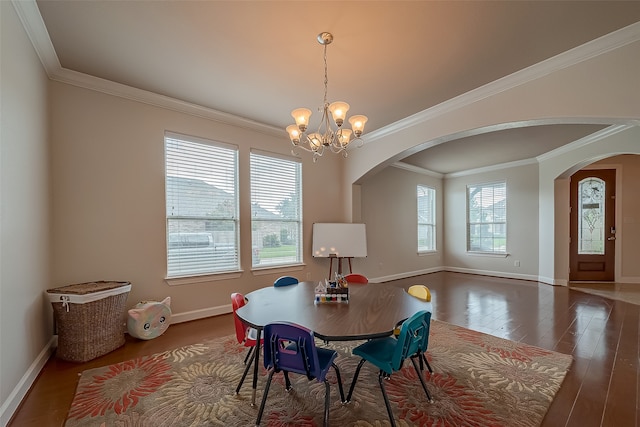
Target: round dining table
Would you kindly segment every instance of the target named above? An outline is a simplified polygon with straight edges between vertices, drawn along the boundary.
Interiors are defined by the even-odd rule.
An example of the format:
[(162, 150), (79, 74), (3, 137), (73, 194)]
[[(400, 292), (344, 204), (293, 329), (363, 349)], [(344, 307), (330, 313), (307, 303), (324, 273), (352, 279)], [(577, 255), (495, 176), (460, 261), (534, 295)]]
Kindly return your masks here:
[[(431, 302), (426, 302), (407, 294), (403, 288), (383, 283), (349, 284), (349, 302), (316, 302), (315, 293), (317, 282), (301, 282), (294, 285), (278, 287), (271, 286), (256, 290), (245, 295), (247, 303), (236, 311), (237, 316), (246, 324), (261, 333), (265, 325), (275, 322), (291, 322), (305, 327), (313, 331), (315, 336), (324, 341), (340, 341), (374, 339), (391, 335), (397, 323), (406, 319), (417, 312), (423, 310), (432, 311)], [(253, 390), (252, 405), (255, 405), (258, 374), (259, 353), (258, 349), (254, 354)]]

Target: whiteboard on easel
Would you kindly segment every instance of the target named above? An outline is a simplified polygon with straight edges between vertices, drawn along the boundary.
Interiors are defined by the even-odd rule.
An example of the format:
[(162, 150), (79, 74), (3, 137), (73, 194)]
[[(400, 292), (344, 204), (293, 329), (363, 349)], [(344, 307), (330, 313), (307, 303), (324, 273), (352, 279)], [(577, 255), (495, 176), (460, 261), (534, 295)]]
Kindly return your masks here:
[(366, 233), (365, 224), (341, 223), (313, 223), (313, 238), (312, 251), (313, 257), (322, 257), (359, 258), (367, 256)]

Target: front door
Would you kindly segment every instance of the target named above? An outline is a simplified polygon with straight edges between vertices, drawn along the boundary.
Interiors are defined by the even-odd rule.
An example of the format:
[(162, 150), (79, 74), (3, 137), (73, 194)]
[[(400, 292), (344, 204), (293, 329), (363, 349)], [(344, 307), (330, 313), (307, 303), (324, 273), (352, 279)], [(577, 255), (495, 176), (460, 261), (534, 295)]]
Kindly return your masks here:
[(570, 281), (615, 281), (615, 275), (615, 183), (616, 171), (612, 169), (582, 170), (572, 174), (570, 188), (571, 194), (570, 201), (571, 205), (570, 224), (570, 270), (569, 277)]

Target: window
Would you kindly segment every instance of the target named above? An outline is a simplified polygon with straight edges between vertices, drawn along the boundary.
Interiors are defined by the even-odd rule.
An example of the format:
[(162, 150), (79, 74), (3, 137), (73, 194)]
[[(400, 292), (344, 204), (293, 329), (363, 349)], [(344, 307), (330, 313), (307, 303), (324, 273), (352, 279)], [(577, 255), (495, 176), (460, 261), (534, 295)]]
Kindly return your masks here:
[(467, 233), (467, 250), (475, 252), (506, 253), (506, 182), (500, 182), (491, 184), (471, 185), (467, 187), (468, 212), (467, 219), (468, 228)]
[(250, 158), (251, 200), (251, 218), (253, 253), (252, 267), (258, 267), (298, 264), (302, 262), (302, 200), (301, 165), (298, 161), (259, 152), (252, 150)]
[(167, 259), (167, 277), (177, 277), (235, 271), (239, 270), (238, 243), (238, 150), (236, 146), (181, 135), (165, 133), (165, 160)]
[(435, 190), (429, 187), (418, 185), (417, 188), (417, 203), (418, 245), (418, 252), (429, 251), (436, 251), (435, 240)]

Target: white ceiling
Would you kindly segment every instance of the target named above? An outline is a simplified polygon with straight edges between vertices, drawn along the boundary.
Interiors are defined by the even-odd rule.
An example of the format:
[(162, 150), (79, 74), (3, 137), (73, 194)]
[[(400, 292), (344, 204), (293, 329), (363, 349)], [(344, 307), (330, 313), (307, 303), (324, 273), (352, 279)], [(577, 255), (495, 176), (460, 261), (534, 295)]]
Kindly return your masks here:
[[(315, 40), (319, 32), (330, 31), (335, 40), (328, 48), (329, 100), (344, 100), (351, 104), (350, 114), (366, 114), (369, 118), (365, 132), (376, 130), (481, 86), (528, 67), (640, 20), (640, 1), (220, 1), (55, 1), (36, 2), (61, 67), (284, 129), (292, 120), (289, 111), (302, 105), (315, 111), (322, 104), (324, 71), (322, 46)], [(564, 125), (507, 129), (447, 142), (403, 159), (407, 163), (441, 173), (453, 172), (535, 157), (603, 128), (604, 124)]]

